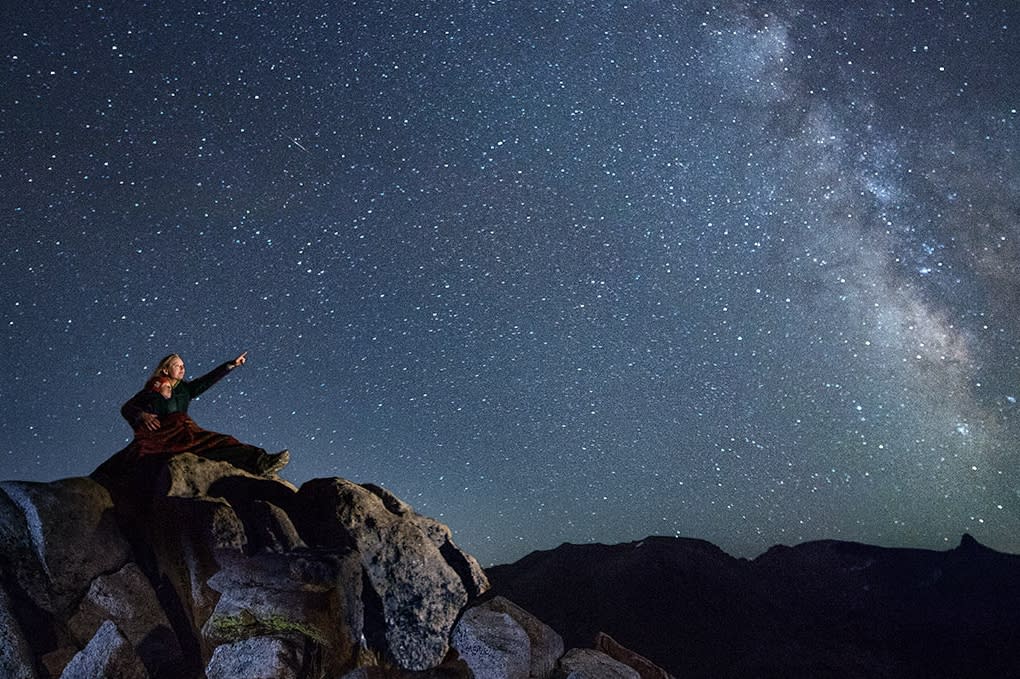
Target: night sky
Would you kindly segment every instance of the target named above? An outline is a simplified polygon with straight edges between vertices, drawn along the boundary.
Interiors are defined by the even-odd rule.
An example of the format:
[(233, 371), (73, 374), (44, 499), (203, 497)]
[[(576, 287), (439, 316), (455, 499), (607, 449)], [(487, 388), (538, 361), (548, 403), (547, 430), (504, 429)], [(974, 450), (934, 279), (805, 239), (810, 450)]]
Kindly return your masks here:
[(770, 546), (827, 538), (948, 550), (966, 531), (993, 548), (1020, 553), (1020, 148), (1020, 4), (1013, 2), (388, 2), (6, 2), (0, 13), (0, 330), (5, 374), (0, 382), (0, 478), (44, 481), (87, 474), (132, 438), (118, 411), (165, 354), (181, 353), (193, 378), (248, 349), (249, 361), (191, 405), (197, 423), (269, 449), (293, 451), (285, 477), (296, 483), (329, 475), (382, 485), (452, 528), (458, 543), (488, 565), (567, 542), (623, 542), (654, 534), (708, 539), (736, 556), (755, 556)]

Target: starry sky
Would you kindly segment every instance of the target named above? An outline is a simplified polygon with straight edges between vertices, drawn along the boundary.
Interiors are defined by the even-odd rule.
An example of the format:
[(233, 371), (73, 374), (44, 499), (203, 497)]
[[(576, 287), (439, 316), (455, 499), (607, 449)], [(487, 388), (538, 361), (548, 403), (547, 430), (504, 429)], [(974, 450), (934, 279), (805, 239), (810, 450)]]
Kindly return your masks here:
[(191, 405), (198, 424), (294, 456), (284, 475), (295, 483), (326, 475), (379, 484), (453, 528), (456, 541), (488, 566), (567, 542), (623, 542), (654, 534), (708, 539), (736, 556), (754, 556), (771, 546), (827, 538), (947, 550), (967, 531), (993, 548), (1020, 553), (1020, 314), (1020, 5), (1012, 1), (712, 2), (701, 1), (563, 2), (57, 2), (5, 3), (0, 13), (0, 330), (5, 368), (0, 387), (0, 478), (44, 481), (87, 474), (132, 438), (118, 410), (168, 352), (181, 353), (193, 378), (248, 349), (249, 361)]

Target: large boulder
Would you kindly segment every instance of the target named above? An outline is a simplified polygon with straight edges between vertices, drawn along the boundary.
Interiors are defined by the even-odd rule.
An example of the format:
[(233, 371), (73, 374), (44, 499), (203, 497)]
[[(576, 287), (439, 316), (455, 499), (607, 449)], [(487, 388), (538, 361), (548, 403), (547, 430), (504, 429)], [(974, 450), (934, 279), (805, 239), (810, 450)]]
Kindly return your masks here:
[(104, 487), (88, 478), (71, 478), (47, 483), (8, 481), (0, 483), (0, 545), (3, 549), (3, 567), (37, 606), (48, 613), (62, 615), (79, 600), (96, 576), (120, 569), (130, 559), (130, 547), (118, 530), (111, 497)]
[(349, 664), (359, 650), (363, 627), (361, 596), (362, 571), (357, 554), (300, 552), (287, 555), (268, 553), (251, 556), (233, 556), (225, 561), (222, 569), (208, 583), (220, 596), (212, 615), (202, 628), (208, 645), (218, 647), (246, 639), (287, 636), (304, 638), (307, 645), (318, 649), (319, 664), (330, 673), (336, 673)]
[(238, 478), (275, 483), (274, 481), (258, 477), (225, 461), (209, 459), (186, 453), (172, 456), (162, 465), (155, 478), (154, 494), (175, 497), (207, 497), (214, 494), (210, 490), (227, 479)]
[(554, 679), (641, 679), (641, 675), (634, 669), (597, 650), (591, 649), (575, 649), (570, 650), (561, 658), (554, 675)]
[(473, 556), (461, 549), (455, 544), (449, 527), (430, 517), (419, 514), (409, 505), (385, 488), (372, 484), (363, 484), (362, 487), (378, 497), (389, 512), (417, 527), (433, 544), (440, 552), (445, 560), (460, 576), (470, 599), (478, 598), (489, 589), (489, 581), (484, 571)]
[[(247, 543), (243, 525), (232, 506), (221, 498), (177, 498), (170, 497), (156, 499), (147, 527), (143, 533), (143, 549), (147, 551), (150, 571), (164, 584), (164, 589), (172, 593), (178, 628), (195, 631), (200, 630), (211, 616), (219, 598), (219, 593), (209, 586), (209, 580), (221, 570), (223, 561), (231, 555), (241, 555)], [(200, 645), (200, 664), (204, 665), (212, 651), (211, 647)], [(200, 644), (201, 636), (196, 633), (195, 640)]]
[(114, 623), (119, 631), (133, 647), (135, 652), (153, 676), (171, 676), (171, 672), (184, 664), (183, 651), (167, 617), (149, 581), (135, 563), (129, 563), (117, 572), (99, 577), (94, 580), (75, 614), (68, 621), (68, 628), (80, 644), (87, 644), (107, 620)]
[(269, 502), (258, 500), (251, 503), (246, 524), (250, 527), (248, 535), (252, 551), (258, 551), (282, 553), (307, 548), (289, 516), (284, 510)]
[[(469, 599), (464, 579), (447, 560), (442, 545), (449, 545), (447, 553), (463, 554), (444, 538), (438, 544), (434, 527), (389, 493), (336, 478), (309, 481), (299, 489), (298, 498), (301, 509), (296, 523), (306, 542), (314, 547), (352, 550), (358, 554), (365, 574), (365, 635), (370, 645), (377, 647), (393, 662), (409, 670), (423, 670), (438, 665), (449, 650), (449, 636), (458, 615)], [(475, 561), (467, 556), (459, 566)], [(465, 575), (468, 580), (472, 578), (469, 568)]]
[(221, 645), (216, 648), (206, 669), (206, 679), (300, 679), (305, 676), (302, 672), (304, 661), (304, 646), (292, 639), (276, 637), (250, 637), (232, 643)]
[(527, 634), (530, 644), (530, 655), (529, 676), (535, 679), (545, 679), (552, 674), (560, 657), (564, 654), (564, 643), (562, 638), (556, 631), (533, 615), (513, 602), (501, 596), (496, 596), (480, 605), (480, 607), (509, 615)]
[(37, 556), (24, 510), (20, 506), (10, 499), (0, 484), (0, 574), (13, 592), (15, 587), (22, 592), (37, 606), (39, 601), (49, 607), (51, 597), (47, 574)]
[(647, 658), (623, 646), (606, 633), (600, 632), (596, 637), (594, 644), (595, 650), (599, 651), (622, 663), (627, 665), (636, 670), (642, 679), (675, 679), (668, 672)]
[(6, 592), (0, 587), (0, 677), (7, 679), (36, 679), (31, 649), (22, 631), (21, 626), (14, 613), (13, 607)]
[(105, 679), (149, 679), (149, 675), (144, 665), (135, 652), (132, 644), (118, 629), (112, 621), (105, 621), (82, 651), (76, 654), (60, 676), (60, 679), (96, 679), (101, 677)]
[(530, 672), (531, 646), (527, 633), (511, 616), (506, 613), (479, 606), (467, 610), (458, 622), (453, 632), (451, 643), (476, 676), (488, 679), (528, 679)]

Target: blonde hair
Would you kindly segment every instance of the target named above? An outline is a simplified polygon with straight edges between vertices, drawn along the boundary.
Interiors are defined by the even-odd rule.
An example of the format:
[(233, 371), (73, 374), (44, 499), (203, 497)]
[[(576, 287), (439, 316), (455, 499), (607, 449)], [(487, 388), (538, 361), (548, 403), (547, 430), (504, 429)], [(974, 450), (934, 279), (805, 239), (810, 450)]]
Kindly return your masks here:
[[(168, 368), (170, 364), (174, 359), (184, 361), (178, 354), (174, 353), (161, 359), (150, 377), (150, 380), (160, 377), (169, 377)], [(175, 381), (171, 380), (172, 385), (176, 386)]]

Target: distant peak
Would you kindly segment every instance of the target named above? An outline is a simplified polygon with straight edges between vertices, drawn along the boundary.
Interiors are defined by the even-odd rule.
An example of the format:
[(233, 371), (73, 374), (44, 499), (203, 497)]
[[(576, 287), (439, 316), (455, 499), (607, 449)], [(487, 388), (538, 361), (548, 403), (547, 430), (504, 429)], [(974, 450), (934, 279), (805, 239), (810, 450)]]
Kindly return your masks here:
[(961, 537), (958, 549), (967, 550), (984, 549), (984, 546), (976, 540), (973, 536), (968, 533), (964, 533)]

